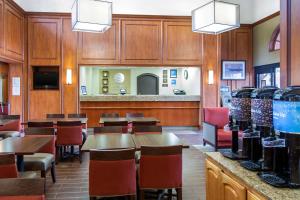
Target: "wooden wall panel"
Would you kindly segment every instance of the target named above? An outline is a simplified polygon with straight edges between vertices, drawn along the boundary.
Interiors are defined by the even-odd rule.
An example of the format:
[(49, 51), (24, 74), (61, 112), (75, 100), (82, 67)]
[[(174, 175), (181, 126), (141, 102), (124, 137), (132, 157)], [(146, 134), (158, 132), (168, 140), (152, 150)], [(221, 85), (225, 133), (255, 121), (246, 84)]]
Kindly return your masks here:
[(23, 59), (24, 53), (24, 17), (22, 13), (12, 6), (8, 4), (5, 4), (4, 13), (4, 27), (5, 35), (4, 33), (5, 39), (5, 54), (7, 57), (22, 61), (24, 58)]
[[(71, 19), (65, 17), (62, 21), (62, 45), (63, 53), (62, 62), (63, 60), (62, 69), (62, 95), (63, 109), (63, 113), (77, 113), (78, 109), (78, 84), (79, 75), (78, 77), (77, 56), (77, 32), (73, 32), (71, 26)], [(67, 86), (66, 81), (66, 73), (67, 69), (71, 69), (72, 71), (72, 84)]]
[(164, 25), (164, 36), (163, 59), (163, 64), (182, 65), (201, 65), (202, 63), (202, 34), (192, 32), (192, 28), (191, 21), (165, 21), (163, 27)]
[(32, 119), (43, 119), (45, 118), (47, 113), (61, 113), (61, 98), (60, 91), (40, 90), (33, 90), (29, 91), (29, 108), (28, 112), (29, 116), (29, 120)]
[(61, 18), (31, 17), (29, 20), (28, 36), (29, 54), (29, 61), (30, 65), (61, 65)]
[(124, 64), (162, 64), (162, 22), (158, 20), (122, 20), (122, 31), (121, 54), (121, 63)]
[(290, 60), (291, 62), (290, 46), (291, 42), (290, 31), (291, 24), (290, 23), (290, 8), (289, 3), (290, 5), (290, 0), (281, 0), (280, 11), (280, 62), (280, 84), (282, 88), (286, 87), (291, 84), (289, 83), (291, 82), (290, 77), (290, 67), (291, 69)]
[[(220, 73), (220, 36), (204, 34), (203, 37), (203, 56), (202, 77), (202, 106), (205, 107), (218, 107), (220, 103), (219, 99), (220, 99), (219, 95)], [(208, 74), (209, 70), (213, 70), (214, 74), (214, 84), (209, 85), (208, 82)]]
[[(222, 80), (220, 85), (225, 85), (230, 87), (233, 90), (246, 86), (254, 86), (254, 78), (253, 59), (252, 50), (253, 52), (252, 43), (252, 28), (247, 26), (232, 31), (221, 34), (221, 60), (246, 60), (246, 80), (239, 80), (235, 81), (227, 80)], [(221, 69), (221, 64), (220, 67)]]
[(9, 79), (9, 65), (6, 63), (0, 62), (0, 75), (3, 80), (2, 83), (2, 90), (3, 102), (8, 102), (8, 91), (9, 87), (8, 83)]
[[(122, 116), (124, 116), (129, 112), (139, 112), (144, 113), (145, 116), (158, 118), (161, 122), (161, 126), (199, 126), (199, 102), (81, 102), (80, 105), (81, 107), (80, 112), (87, 113), (88, 117), (88, 127), (94, 127), (99, 126), (99, 120), (102, 113), (110, 113), (114, 112), (118, 113)], [(178, 114), (180, 111), (180, 119), (178, 119)]]
[(3, 0), (0, 0), (0, 54), (3, 54), (4, 52), (4, 31), (1, 30), (4, 30), (4, 13), (3, 15), (4, 11), (3, 13), (4, 9), (4, 4)]
[[(9, 97), (9, 101), (11, 105), (10, 110), (10, 114), (23, 115), (23, 102), (24, 104), (23, 95), (23, 90), (22, 88), (24, 88), (23, 77), (23, 65), (21, 64), (10, 64), (9, 67), (9, 89), (9, 93), (8, 91)], [(12, 78), (15, 77), (19, 77), (21, 78), (21, 92), (20, 96), (12, 96)]]
[(78, 49), (79, 64), (119, 64), (120, 62), (120, 20), (113, 20), (113, 25), (109, 30), (104, 33), (98, 34), (100, 33), (83, 33), (83, 32), (79, 34)]

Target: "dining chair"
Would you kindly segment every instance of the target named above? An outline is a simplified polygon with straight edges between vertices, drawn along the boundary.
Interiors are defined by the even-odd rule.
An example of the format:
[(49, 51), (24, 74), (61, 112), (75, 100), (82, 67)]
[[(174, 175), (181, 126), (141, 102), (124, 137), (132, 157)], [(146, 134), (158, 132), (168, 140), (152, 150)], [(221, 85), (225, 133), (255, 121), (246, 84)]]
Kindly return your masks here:
[(11, 153), (7, 153), (3, 154), (0, 154), (0, 179), (7, 178), (17, 178), (18, 176), (17, 168), (16, 166), (15, 155)]
[(45, 200), (45, 179), (39, 178), (10, 178), (6, 179), (0, 179), (0, 200)]
[(136, 134), (161, 134), (162, 132), (162, 126), (134, 126), (133, 129), (133, 133)]
[(63, 114), (46, 114), (46, 118), (49, 119), (57, 118), (57, 119), (61, 118), (65, 118), (65, 115)]
[(128, 121), (124, 120), (125, 121), (112, 121), (104, 122), (104, 126), (128, 126)]
[(169, 199), (172, 198), (172, 189), (176, 189), (176, 195), (178, 200), (182, 200), (182, 146), (171, 146), (159, 147), (141, 146), (141, 155), (139, 169), (139, 179), (140, 199), (143, 200), (145, 195), (145, 190), (163, 190), (167, 189)]
[(127, 133), (127, 126), (105, 126), (101, 127), (94, 127), (94, 134), (102, 134), (115, 133), (119, 133), (119, 134), (123, 133)]
[(52, 122), (30, 122), (30, 120), (27, 124), (27, 127), (34, 128), (32, 127), (40, 128), (44, 128), (42, 127), (46, 128), (50, 128), (54, 127), (54, 123)]
[(132, 125), (133, 127), (136, 126), (154, 126), (158, 123), (155, 121), (132, 121)]
[(134, 118), (132, 117), (144, 117), (144, 114), (142, 113), (126, 113), (126, 117), (130, 118), (130, 117)]
[(108, 118), (118, 118), (121, 116), (117, 113), (102, 113), (101, 115), (102, 119), (103, 117)]
[(21, 122), (20, 115), (0, 115), (0, 119), (5, 120), (11, 120), (11, 122), (9, 122), (6, 124), (2, 126), (0, 126), (0, 137), (5, 138), (3, 139), (10, 137), (19, 137), (22, 128), (21, 127)]
[(31, 128), (26, 128), (24, 132), (25, 132), (25, 137), (52, 137), (51, 141), (36, 153), (32, 155), (25, 155), (24, 158), (24, 167), (26, 171), (41, 171), (41, 176), (42, 178), (46, 178), (46, 174), (50, 169), (51, 173), (52, 181), (54, 183), (56, 182), (55, 165), (56, 150), (55, 145), (55, 129), (53, 128), (45, 128), (33, 127)]
[[(76, 113), (72, 114), (68, 114), (68, 118), (74, 119), (87, 118), (87, 114), (85, 113), (74, 114)], [(83, 139), (83, 143), (85, 142), (88, 134), (88, 130), (87, 123), (83, 123), (85, 124), (82, 124), (82, 129)]]
[(81, 153), (81, 148), (83, 143), (82, 132), (82, 125), (81, 121), (58, 121), (57, 124), (57, 134), (56, 147), (57, 152), (60, 152), (60, 158), (64, 157), (63, 156), (63, 148), (61, 147), (74, 146), (79, 146), (79, 155), (78, 153), (80, 163), (82, 162)]
[(120, 150), (94, 150), (90, 152), (89, 177), (89, 191), (90, 199), (95, 199), (98, 197), (109, 197), (126, 196), (131, 198), (129, 199), (135, 199), (136, 195), (136, 176), (135, 153), (135, 149), (122, 149)]

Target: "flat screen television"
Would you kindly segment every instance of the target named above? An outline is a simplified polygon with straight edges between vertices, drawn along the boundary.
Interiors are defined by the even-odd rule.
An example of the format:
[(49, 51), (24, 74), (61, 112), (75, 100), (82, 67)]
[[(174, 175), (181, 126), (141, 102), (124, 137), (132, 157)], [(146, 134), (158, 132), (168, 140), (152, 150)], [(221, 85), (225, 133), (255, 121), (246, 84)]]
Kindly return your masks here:
[(36, 90), (44, 89), (57, 90), (59, 89), (59, 68), (57, 67), (33, 67), (33, 89)]

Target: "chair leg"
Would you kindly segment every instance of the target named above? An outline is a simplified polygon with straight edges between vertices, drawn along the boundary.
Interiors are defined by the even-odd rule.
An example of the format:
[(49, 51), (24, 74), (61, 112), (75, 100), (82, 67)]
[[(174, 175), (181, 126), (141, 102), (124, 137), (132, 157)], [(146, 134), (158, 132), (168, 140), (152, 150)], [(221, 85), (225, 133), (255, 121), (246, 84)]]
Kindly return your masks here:
[(177, 200), (182, 200), (182, 188), (178, 188), (177, 190), (176, 188), (177, 196)]
[(206, 146), (206, 143), (203, 139), (203, 146)]
[(90, 197), (90, 200), (97, 200), (97, 198), (95, 197)]
[(42, 178), (46, 178), (46, 171), (44, 170), (41, 171), (41, 176)]
[(82, 152), (81, 151), (82, 145), (79, 145), (79, 160), (81, 164), (82, 162)]
[(172, 189), (168, 189), (168, 200), (172, 200)]
[(135, 195), (131, 195), (130, 197), (129, 195), (129, 200), (136, 200), (136, 196)]
[(140, 190), (140, 200), (144, 200), (145, 198), (145, 192), (142, 190)]
[(56, 164), (58, 164), (60, 155), (60, 147), (58, 146), (56, 146), (56, 154), (55, 161), (56, 159)]
[(52, 162), (51, 171), (52, 182), (55, 183), (56, 181), (56, 173), (55, 164), (56, 163)]

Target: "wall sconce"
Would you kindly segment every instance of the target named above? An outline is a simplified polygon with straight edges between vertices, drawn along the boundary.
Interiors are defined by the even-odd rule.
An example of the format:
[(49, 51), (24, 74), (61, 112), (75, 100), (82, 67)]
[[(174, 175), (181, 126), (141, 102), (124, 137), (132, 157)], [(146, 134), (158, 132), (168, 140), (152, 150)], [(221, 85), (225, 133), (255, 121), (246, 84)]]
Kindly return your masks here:
[(213, 70), (209, 70), (208, 73), (208, 84), (210, 85), (214, 84), (214, 71)]
[(71, 69), (67, 69), (66, 72), (66, 83), (67, 85), (71, 85), (72, 83), (72, 70)]

